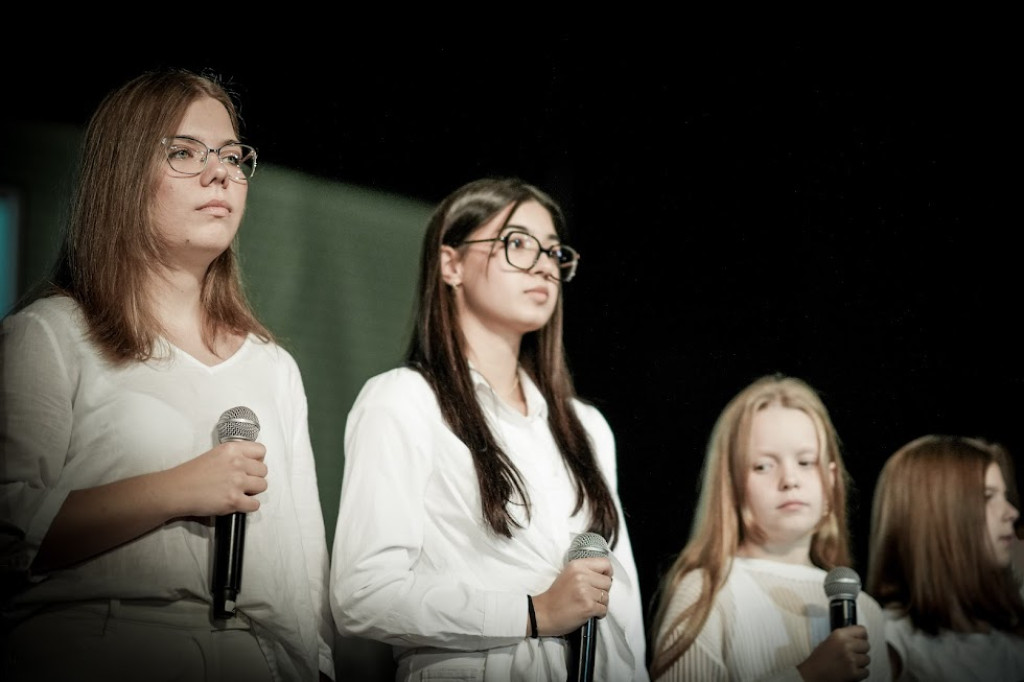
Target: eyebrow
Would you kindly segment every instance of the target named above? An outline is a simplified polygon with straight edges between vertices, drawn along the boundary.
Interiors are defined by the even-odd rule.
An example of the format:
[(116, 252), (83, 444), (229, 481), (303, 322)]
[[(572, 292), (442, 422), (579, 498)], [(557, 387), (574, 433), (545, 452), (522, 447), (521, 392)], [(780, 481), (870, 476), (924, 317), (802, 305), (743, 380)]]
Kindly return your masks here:
[[(508, 230), (524, 232), (539, 239), (541, 238), (533, 234), (527, 227), (511, 223), (507, 223), (502, 230), (502, 232)], [(560, 236), (556, 233), (552, 233), (547, 235), (546, 239), (557, 241), (560, 241)]]
[[(186, 138), (207, 146), (208, 150), (211, 147), (202, 139), (194, 135), (184, 134), (179, 133), (170, 137)], [(216, 147), (212, 147), (215, 149), (232, 144), (242, 144), (241, 141), (234, 138), (229, 138)]]

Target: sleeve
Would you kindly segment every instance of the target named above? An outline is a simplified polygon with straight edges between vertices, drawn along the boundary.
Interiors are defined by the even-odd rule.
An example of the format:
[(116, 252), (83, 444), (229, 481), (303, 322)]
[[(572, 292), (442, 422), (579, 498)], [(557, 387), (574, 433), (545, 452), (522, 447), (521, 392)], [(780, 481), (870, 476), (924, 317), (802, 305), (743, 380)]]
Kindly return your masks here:
[[(693, 642), (671, 666), (656, 678), (656, 682), (720, 682), (730, 679), (723, 658), (724, 630), (720, 613), (713, 608), (704, 625)], [(665, 613), (663, 628), (671, 627), (676, 618), (699, 598), (703, 579), (703, 573), (695, 571), (685, 575), (672, 594), (667, 596), (670, 601)], [(656, 643), (664, 642), (667, 647), (680, 636), (685, 621), (678, 623), (670, 632), (656, 632)]]
[(333, 679), (335, 675), (333, 661), (334, 628), (328, 597), (329, 559), (315, 463), (308, 427), (308, 403), (299, 368), (289, 354), (290, 391), (294, 415), (292, 484), (304, 554), (311, 599), (315, 609), (318, 634), (319, 669)]
[(28, 570), (51, 524), (70, 491), (62, 486), (61, 474), (65, 466), (72, 430), (73, 393), (78, 371), (73, 354), (62, 352), (59, 334), (43, 317), (24, 311), (4, 319), (0, 333), (0, 355), (2, 362), (0, 373), (0, 449), (0, 568), (6, 579), (27, 578)]
[(595, 407), (581, 405), (578, 413), (585, 428), (590, 436), (597, 460), (610, 490), (618, 512), (619, 520), (617, 539), (613, 552), (615, 558), (628, 575), (629, 583), (617, 583), (631, 585), (631, 593), (622, 608), (616, 609), (615, 618), (624, 628), (627, 642), (634, 659), (634, 680), (645, 680), (649, 678), (646, 667), (646, 638), (639, 578), (626, 521), (626, 516), (618, 492), (616, 447), (613, 433), (607, 421)]
[[(429, 646), (465, 650), (483, 650), (520, 642), (525, 635), (526, 595), (481, 589), (455, 577), (415, 571), (423, 549), (428, 488), (433, 472), (436, 447), (460, 447), (456, 437), (445, 429), (430, 387), (417, 375), (393, 373), (370, 380), (356, 399), (346, 424), (344, 473), (332, 556), (331, 608), (341, 635), (371, 638), (398, 646)], [(455, 509), (452, 513), (467, 514), (466, 509)], [(452, 444), (437, 442), (450, 436)]]

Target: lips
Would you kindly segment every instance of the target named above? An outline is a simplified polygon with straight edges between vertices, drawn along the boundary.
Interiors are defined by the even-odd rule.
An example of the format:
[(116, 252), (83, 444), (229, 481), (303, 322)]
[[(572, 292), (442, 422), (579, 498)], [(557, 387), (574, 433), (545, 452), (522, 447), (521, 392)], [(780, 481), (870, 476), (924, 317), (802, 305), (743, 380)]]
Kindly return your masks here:
[(539, 286), (528, 289), (525, 293), (532, 296), (537, 298), (541, 298), (545, 300), (551, 296), (550, 292), (548, 288), (544, 286)]
[(212, 215), (225, 216), (231, 213), (231, 207), (227, 202), (220, 200), (211, 200), (198, 208), (197, 210), (201, 212), (208, 213)]

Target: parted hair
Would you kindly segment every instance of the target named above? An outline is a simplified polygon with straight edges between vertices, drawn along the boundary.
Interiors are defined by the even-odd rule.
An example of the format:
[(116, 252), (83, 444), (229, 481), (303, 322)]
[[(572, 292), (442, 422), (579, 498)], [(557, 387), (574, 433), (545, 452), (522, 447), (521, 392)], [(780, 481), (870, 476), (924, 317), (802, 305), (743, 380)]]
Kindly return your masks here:
[[(566, 224), (562, 208), (545, 192), (516, 178), (483, 178), (464, 185), (442, 200), (430, 217), (422, 247), (414, 330), (406, 355), (406, 364), (420, 372), (433, 389), (446, 424), (469, 448), (478, 478), (484, 523), (498, 536), (510, 537), (518, 524), (508, 506), (522, 504), (530, 512), (530, 501), (520, 473), (493, 434), (476, 397), (453, 293), (442, 279), (441, 246), (458, 247), (471, 232), (511, 206), (508, 216), (523, 202), (536, 201), (549, 212), (558, 235), (564, 238)], [(563, 311), (561, 295), (547, 325), (522, 337), (519, 363), (535, 383), (548, 404), (548, 424), (576, 487), (576, 513), (587, 507), (590, 531), (600, 533), (614, 547), (619, 519), (611, 491), (598, 466), (592, 445), (572, 403), (576, 395), (563, 347)]]
[(892, 608), (908, 616), (915, 628), (933, 635), (943, 629), (963, 633), (984, 632), (994, 628), (1024, 637), (1024, 607), (1020, 591), (1020, 577), (1009, 567), (1001, 567), (994, 561), (987, 531), (985, 473), (991, 463), (998, 465), (1006, 482), (1009, 501), (1018, 507), (1012, 460), (1003, 445), (978, 438), (931, 434), (915, 439), (897, 450), (886, 462), (880, 474), (873, 498), (866, 588), (883, 607)]
[[(174, 135), (189, 106), (200, 98), (211, 97), (225, 106), (236, 137), (239, 133), (239, 118), (234, 96), (215, 74), (169, 68), (145, 72), (107, 94), (91, 117), (82, 142), (79, 172), (61, 248), (51, 279), (40, 295), (64, 294), (74, 299), (84, 312), (91, 337), (106, 358), (115, 364), (147, 360), (155, 353), (155, 342), (162, 331), (146, 294), (146, 281), (155, 265), (166, 261), (167, 245), (157, 232), (152, 216), (157, 184), (167, 167), (161, 139)], [(210, 350), (219, 333), (253, 333), (264, 340), (272, 340), (271, 332), (255, 317), (243, 293), (236, 254), (232, 245), (210, 264), (202, 284), (201, 301), (205, 315), (203, 337)]]
[[(759, 377), (733, 397), (716, 420), (708, 442), (701, 476), (699, 496), (688, 542), (661, 579), (655, 601), (656, 608), (652, 625), (652, 648), (651, 677), (656, 678), (671, 667), (693, 643), (708, 618), (716, 596), (728, 577), (732, 559), (744, 541), (760, 542), (763, 532), (747, 510), (745, 491), (746, 472), (749, 468), (749, 445), (754, 414), (773, 405), (801, 410), (813, 421), (819, 445), (819, 471), (826, 497), (827, 511), (812, 536), (810, 558), (814, 565), (827, 570), (850, 562), (849, 537), (847, 522), (847, 493), (849, 478), (842, 459), (839, 439), (828, 411), (817, 392), (802, 379), (777, 374)], [(673, 595), (685, 576), (692, 571), (702, 571), (701, 592), (698, 599), (670, 622), (664, 622)], [(827, 471), (832, 462), (835, 466), (835, 484), (829, 489)]]

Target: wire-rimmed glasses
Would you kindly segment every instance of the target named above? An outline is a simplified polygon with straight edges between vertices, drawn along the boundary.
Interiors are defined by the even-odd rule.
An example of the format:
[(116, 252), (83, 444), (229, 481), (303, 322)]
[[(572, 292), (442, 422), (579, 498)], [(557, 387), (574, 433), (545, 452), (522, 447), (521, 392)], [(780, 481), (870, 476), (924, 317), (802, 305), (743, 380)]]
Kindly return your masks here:
[(502, 236), (488, 239), (466, 240), (458, 245), (493, 242), (503, 242), (507, 263), (513, 267), (525, 271), (530, 271), (537, 263), (542, 253), (554, 259), (559, 269), (561, 282), (570, 282), (575, 275), (581, 255), (574, 249), (564, 244), (556, 244), (548, 248), (544, 248), (536, 237), (526, 232), (520, 231), (511, 231)]
[(166, 148), (166, 159), (172, 169), (185, 175), (198, 175), (206, 168), (210, 153), (215, 154), (224, 166), (230, 179), (237, 182), (246, 182), (255, 173), (257, 152), (252, 146), (235, 142), (228, 143), (216, 149), (210, 148), (203, 142), (189, 136), (172, 136), (161, 139), (161, 144)]

